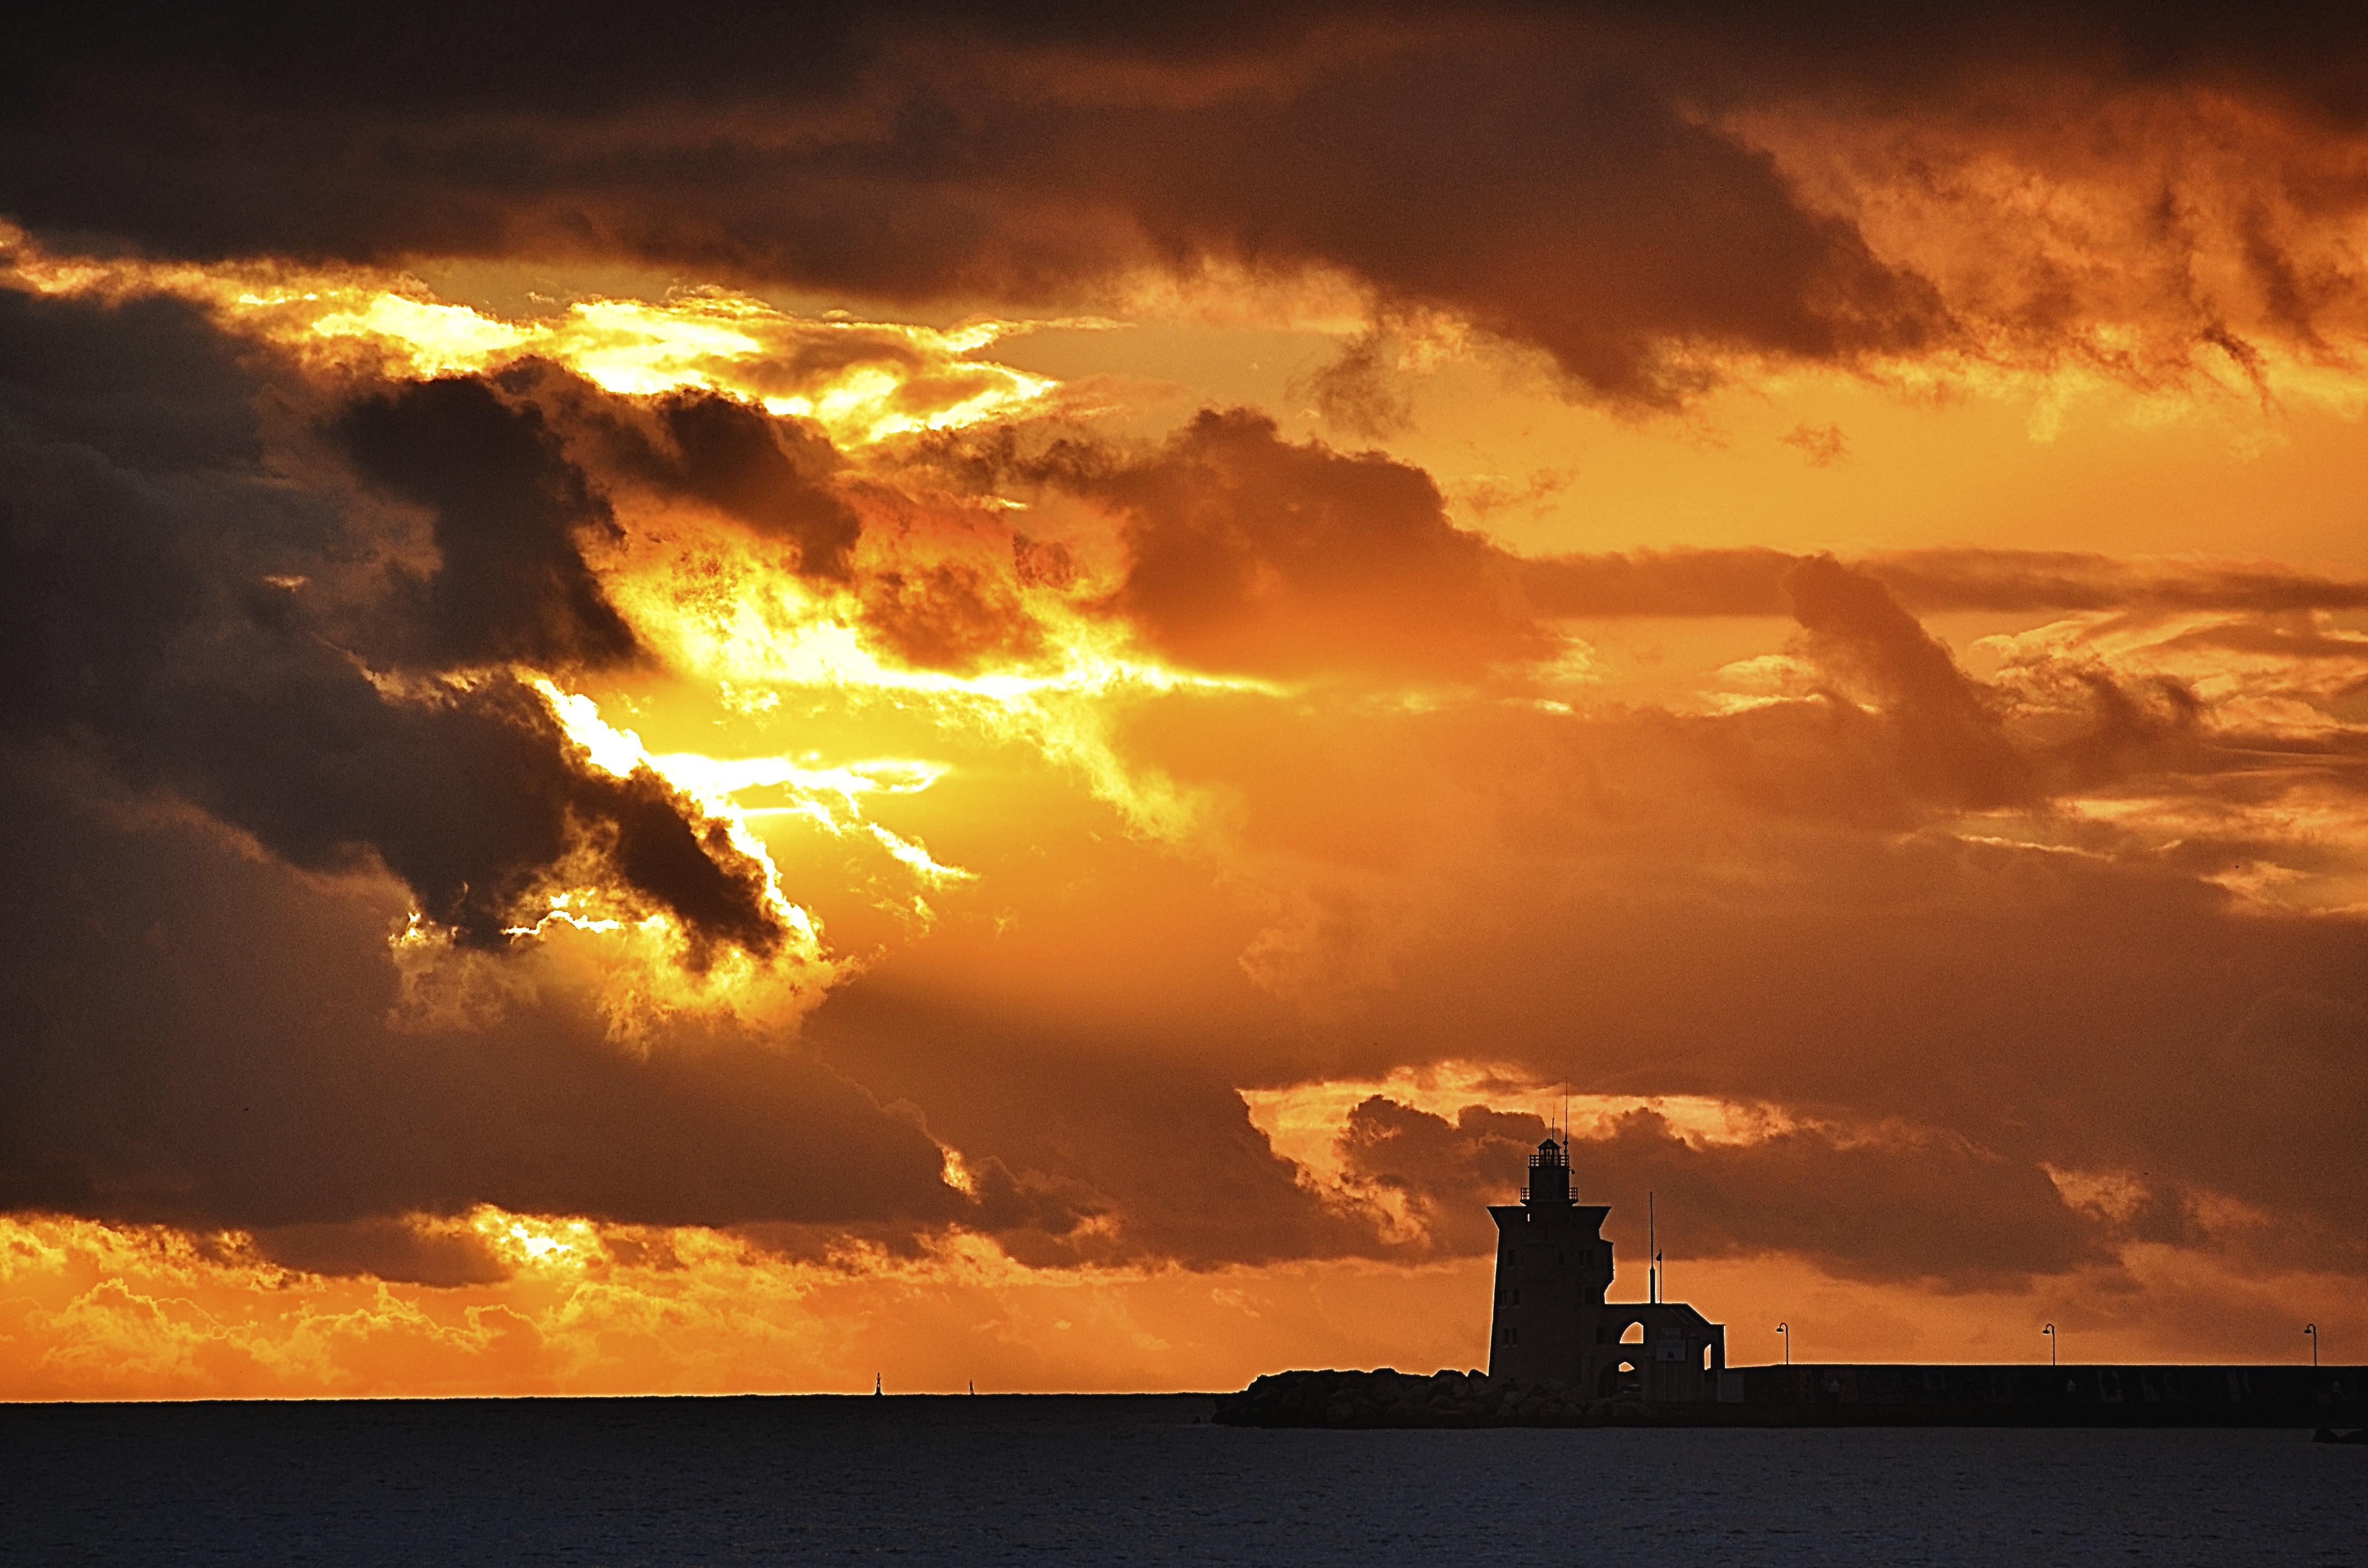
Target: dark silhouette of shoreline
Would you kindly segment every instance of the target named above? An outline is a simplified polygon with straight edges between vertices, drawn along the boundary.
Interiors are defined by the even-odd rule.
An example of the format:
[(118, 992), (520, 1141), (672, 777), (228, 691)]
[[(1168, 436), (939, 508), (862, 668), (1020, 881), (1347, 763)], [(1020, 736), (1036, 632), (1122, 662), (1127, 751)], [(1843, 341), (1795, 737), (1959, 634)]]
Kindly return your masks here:
[(1689, 1305), (1660, 1301), (1658, 1256), (1651, 1257), (1647, 1301), (1612, 1301), (1613, 1244), (1600, 1233), (1609, 1208), (1577, 1201), (1565, 1143), (1549, 1135), (1531, 1156), (1519, 1203), (1490, 1206), (1498, 1234), (1488, 1371), (1443, 1369), (1428, 1377), (1379, 1371), (1291, 1371), (1265, 1376), (1217, 1403), (1219, 1424), (1263, 1427), (1732, 1426), (2325, 1427), (2368, 1425), (2368, 1368), (2275, 1365), (2058, 1365), (1792, 1364), (1735, 1368), (1725, 1362), (1725, 1329)]
[(2368, 1426), (2368, 1368), (2206, 1365), (2063, 1365), (1795, 1364), (1726, 1369), (1730, 1398), (1653, 1401), (1634, 1391), (1610, 1398), (1588, 1397), (1559, 1381), (1525, 1384), (1447, 1369), (1426, 1377), (1390, 1369), (1291, 1371), (1260, 1377), (1242, 1392), (1220, 1397), (1212, 1419), (1220, 1425), (1265, 1427), (1417, 1428), (1530, 1426), (1923, 1426), (2317, 1428)]

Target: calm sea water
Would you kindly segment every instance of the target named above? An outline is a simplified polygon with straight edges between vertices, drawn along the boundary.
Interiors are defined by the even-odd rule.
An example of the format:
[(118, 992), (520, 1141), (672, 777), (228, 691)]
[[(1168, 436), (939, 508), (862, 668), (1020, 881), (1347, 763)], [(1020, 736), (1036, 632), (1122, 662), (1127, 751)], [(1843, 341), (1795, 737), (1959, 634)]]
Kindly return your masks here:
[(2306, 1432), (1657, 1431), (1268, 1432), (1210, 1426), (1206, 1398), (959, 1396), (0, 1407), (0, 1562), (11, 1563), (929, 1563), (1526, 1564), (1683, 1562), (1821, 1564), (2368, 1563), (2368, 1449), (2312, 1445)]

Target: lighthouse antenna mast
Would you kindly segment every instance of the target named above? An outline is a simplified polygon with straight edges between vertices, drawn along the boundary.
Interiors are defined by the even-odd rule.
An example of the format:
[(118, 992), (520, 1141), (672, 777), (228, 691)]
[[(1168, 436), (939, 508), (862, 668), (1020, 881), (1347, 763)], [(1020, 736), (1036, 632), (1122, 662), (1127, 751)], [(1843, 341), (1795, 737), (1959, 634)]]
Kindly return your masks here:
[(1648, 1191), (1648, 1301), (1656, 1305), (1658, 1301), (1659, 1267), (1660, 1256), (1657, 1246), (1654, 1193)]

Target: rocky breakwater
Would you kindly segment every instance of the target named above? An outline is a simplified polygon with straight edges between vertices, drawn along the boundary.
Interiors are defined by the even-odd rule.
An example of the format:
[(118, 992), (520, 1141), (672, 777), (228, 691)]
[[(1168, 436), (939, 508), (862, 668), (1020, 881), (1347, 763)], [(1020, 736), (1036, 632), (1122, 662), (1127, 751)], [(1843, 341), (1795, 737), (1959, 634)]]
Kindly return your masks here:
[(1494, 1381), (1478, 1371), (1441, 1370), (1427, 1377), (1384, 1369), (1374, 1370), (1295, 1370), (1262, 1376), (1240, 1392), (1219, 1396), (1213, 1421), (1235, 1426), (1369, 1428), (1530, 1426), (1611, 1425), (1634, 1422), (1640, 1413), (1634, 1401), (1591, 1400), (1556, 1381), (1529, 1387)]

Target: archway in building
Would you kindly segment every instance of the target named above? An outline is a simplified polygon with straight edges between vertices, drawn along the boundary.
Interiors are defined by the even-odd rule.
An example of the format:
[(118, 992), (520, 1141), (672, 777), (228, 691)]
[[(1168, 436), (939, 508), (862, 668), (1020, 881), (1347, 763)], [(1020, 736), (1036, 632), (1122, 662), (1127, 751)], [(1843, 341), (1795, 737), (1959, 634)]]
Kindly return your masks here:
[(1631, 1322), (1622, 1332), (1619, 1343), (1625, 1345), (1640, 1345), (1644, 1343), (1645, 1336), (1643, 1324), (1639, 1322)]
[(1634, 1363), (1623, 1360), (1614, 1365), (1607, 1365), (1599, 1376), (1597, 1394), (1600, 1398), (1613, 1398), (1624, 1393), (1641, 1392), (1642, 1379)]

